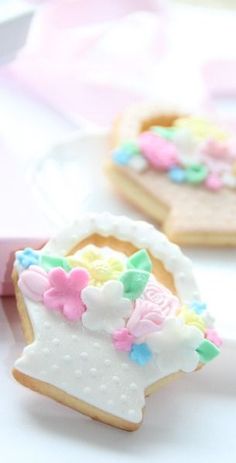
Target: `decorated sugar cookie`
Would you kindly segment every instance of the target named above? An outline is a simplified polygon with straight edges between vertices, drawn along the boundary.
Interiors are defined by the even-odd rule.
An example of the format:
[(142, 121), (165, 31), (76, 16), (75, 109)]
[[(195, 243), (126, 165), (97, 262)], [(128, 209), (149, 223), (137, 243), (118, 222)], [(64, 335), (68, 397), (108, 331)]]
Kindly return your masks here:
[(126, 198), (162, 225), (164, 231), (170, 239), (180, 244), (223, 245), (236, 245), (236, 134), (230, 133), (227, 128), (219, 126), (209, 118), (183, 114), (169, 109), (158, 109), (158, 105), (129, 108), (115, 125), (112, 142), (113, 148), (107, 170), (112, 182)]
[(15, 364), (13, 372), (15, 378), (24, 385), (102, 422), (130, 431), (138, 428), (142, 422), (146, 397), (155, 391), (163, 384), (184, 372), (189, 373), (204, 365), (218, 355), (221, 342), (205, 304), (201, 300), (192, 272), (191, 264), (176, 245), (170, 243), (167, 238), (151, 225), (141, 221), (133, 221), (125, 217), (116, 217), (108, 214), (86, 216), (45, 245), (41, 250), (26, 249), (16, 252), (13, 276), (18, 307), (27, 343), (22, 354)]

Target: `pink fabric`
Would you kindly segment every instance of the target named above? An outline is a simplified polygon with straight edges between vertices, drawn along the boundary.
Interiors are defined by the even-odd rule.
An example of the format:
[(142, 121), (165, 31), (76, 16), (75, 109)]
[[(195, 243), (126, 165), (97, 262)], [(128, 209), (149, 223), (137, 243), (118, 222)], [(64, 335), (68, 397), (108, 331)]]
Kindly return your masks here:
[(50, 24), (58, 27), (67, 28), (90, 25), (121, 19), (124, 15), (132, 14), (138, 11), (147, 11), (156, 12), (164, 2), (152, 0), (119, 0), (118, 2), (114, 1), (100, 0), (87, 0), (86, 3), (82, 0), (78, 0), (70, 2), (67, 0), (50, 0), (48, 3), (47, 17)]
[(236, 59), (234, 60), (220, 59), (222, 60), (210, 60), (203, 68), (203, 74), (207, 86), (209, 91), (212, 96), (222, 96), (231, 97), (236, 95)]
[(47, 308), (62, 311), (64, 315), (68, 320), (73, 321), (80, 319), (85, 310), (85, 307), (81, 298), (81, 290), (87, 286), (89, 279), (89, 273), (85, 270), (76, 268), (67, 273), (62, 268), (55, 268), (50, 271), (48, 275), (49, 279), (50, 287), (44, 294), (44, 303)]
[(107, 2), (103, 0), (96, 2), (90, 0), (85, 3), (80, 0), (69, 2), (65, 0), (58, 0), (53, 2), (48, 2), (44, 7), (39, 9), (32, 25), (26, 46), (10, 69), (12, 75), (19, 78), (41, 97), (72, 119), (77, 122), (81, 116), (100, 124), (106, 125), (114, 118), (115, 114), (131, 103), (140, 99), (144, 99), (150, 91), (153, 70), (165, 48), (164, 16), (158, 6), (159, 2), (151, 0), (122, 0), (118, 2)]
[(24, 181), (22, 181), (23, 176), (21, 167), (17, 155), (13, 156), (7, 147), (0, 141), (0, 180), (1, 190), (4, 194), (0, 194), (0, 209), (1, 213), (0, 226), (0, 295), (10, 295), (14, 293), (11, 277), (12, 269), (15, 256), (15, 251), (22, 249), (28, 246), (37, 249), (41, 248), (53, 231), (43, 213), (36, 205), (35, 197), (29, 193), (29, 185)]

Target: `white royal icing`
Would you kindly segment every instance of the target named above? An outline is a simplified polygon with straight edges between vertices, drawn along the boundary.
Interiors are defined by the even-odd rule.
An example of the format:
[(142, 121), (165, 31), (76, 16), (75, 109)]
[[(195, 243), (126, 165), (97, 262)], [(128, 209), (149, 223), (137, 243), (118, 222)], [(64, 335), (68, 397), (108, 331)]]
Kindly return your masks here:
[[(145, 366), (141, 366), (130, 360), (126, 352), (117, 351), (111, 343), (110, 335), (93, 331), (84, 327), (81, 322), (69, 322), (62, 318), (60, 313), (48, 310), (42, 303), (33, 301), (24, 296), (25, 305), (34, 331), (34, 342), (25, 348), (21, 357), (14, 367), (25, 374), (61, 389), (70, 395), (113, 415), (133, 423), (139, 423), (142, 419), (142, 410), (145, 403), (145, 389), (161, 378), (176, 371), (176, 365), (167, 365), (164, 372), (160, 370), (156, 363), (154, 354), (152, 361)], [(190, 260), (183, 255), (179, 247), (169, 242), (165, 236), (156, 230), (153, 226), (142, 221), (134, 221), (125, 217), (118, 217), (105, 213), (100, 215), (93, 214), (83, 217), (45, 245), (42, 251), (50, 255), (67, 255), (77, 243), (95, 233), (106, 237), (112, 236), (118, 239), (133, 243), (137, 248), (146, 248), (150, 254), (162, 261), (164, 266), (173, 276), (179, 299), (183, 302), (199, 299), (199, 295), (192, 271)], [(128, 312), (129, 308), (127, 304), (124, 310)], [(19, 268), (16, 261), (15, 266)]]
[(165, 320), (161, 331), (153, 334), (147, 338), (147, 342), (154, 353), (158, 354), (158, 364), (161, 371), (163, 372), (171, 370), (189, 372), (193, 371), (197, 366), (199, 362), (199, 356), (196, 350), (197, 348), (203, 340), (204, 336), (200, 330), (194, 326), (186, 325), (181, 318), (171, 318)]
[(132, 307), (132, 302), (123, 296), (124, 290), (123, 285), (124, 284), (117, 280), (112, 280), (107, 282), (100, 288), (91, 286), (87, 286), (82, 292), (82, 299), (87, 308), (87, 309), (82, 318), (83, 325), (87, 328), (93, 331), (103, 331), (110, 333), (125, 326), (125, 322), (124, 318), (128, 318), (131, 313)]

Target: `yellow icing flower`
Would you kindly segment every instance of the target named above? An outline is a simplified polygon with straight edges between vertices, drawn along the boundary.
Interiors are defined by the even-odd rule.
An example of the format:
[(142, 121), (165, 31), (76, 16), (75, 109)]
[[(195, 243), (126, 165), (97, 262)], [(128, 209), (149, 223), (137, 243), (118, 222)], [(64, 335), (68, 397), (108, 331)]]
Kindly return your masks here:
[(198, 117), (191, 116), (189, 117), (184, 117), (176, 119), (174, 124), (176, 127), (189, 129), (195, 137), (201, 140), (208, 138), (213, 138), (220, 141), (226, 140), (228, 137), (228, 133), (221, 129), (216, 125), (206, 119)]
[(190, 310), (189, 309), (187, 306), (183, 306), (178, 315), (179, 316), (182, 318), (187, 325), (191, 325), (195, 326), (200, 330), (204, 333), (206, 329), (204, 321), (201, 316), (197, 315), (194, 311)]
[(90, 277), (90, 283), (93, 285), (98, 286), (103, 284), (107, 281), (113, 279), (117, 279), (121, 273), (125, 270), (125, 266), (121, 259), (116, 256), (113, 257), (104, 255), (101, 250), (97, 247), (93, 245), (87, 245), (83, 250), (73, 256), (68, 256), (67, 260), (71, 267), (82, 267), (87, 269), (89, 273)]

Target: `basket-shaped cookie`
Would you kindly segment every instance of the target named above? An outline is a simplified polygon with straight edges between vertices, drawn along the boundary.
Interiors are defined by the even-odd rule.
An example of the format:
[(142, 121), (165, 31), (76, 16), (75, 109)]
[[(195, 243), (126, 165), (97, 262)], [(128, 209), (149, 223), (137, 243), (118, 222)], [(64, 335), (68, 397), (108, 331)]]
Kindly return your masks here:
[(163, 230), (169, 238), (179, 244), (236, 246), (236, 141), (233, 131), (207, 116), (187, 115), (180, 110), (169, 105), (148, 104), (128, 108), (115, 123), (112, 134), (112, 153), (107, 163), (107, 172), (113, 184), (124, 197), (151, 217), (161, 224)]
[(149, 224), (107, 214), (85, 216), (45, 245), (41, 250), (26, 249), (17, 252), (13, 274), (18, 307), (27, 344), (13, 371), (16, 379), (27, 387), (46, 395), (95, 419), (126, 430), (135, 430), (141, 425), (146, 396), (154, 392), (158, 387), (181, 373), (194, 371), (219, 353), (220, 340), (213, 327), (213, 321), (199, 295), (194, 279), (190, 262), (176, 245), (170, 243), (166, 237)]

